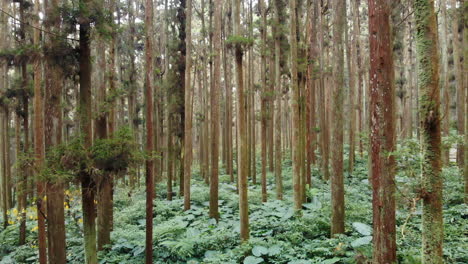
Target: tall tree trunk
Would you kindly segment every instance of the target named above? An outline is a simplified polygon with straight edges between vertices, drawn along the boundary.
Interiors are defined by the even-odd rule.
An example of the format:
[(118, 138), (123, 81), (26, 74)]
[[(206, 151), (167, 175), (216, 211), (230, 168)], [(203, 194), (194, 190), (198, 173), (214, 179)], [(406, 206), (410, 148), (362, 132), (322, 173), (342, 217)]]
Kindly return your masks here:
[[(109, 177), (112, 177), (105, 171), (98, 185), (98, 199), (99, 201), (97, 205), (97, 244), (98, 250), (102, 250), (105, 245), (110, 243), (110, 229), (109, 216), (113, 213), (109, 209), (112, 205), (109, 203), (111, 194), (111, 189), (109, 185)], [(96, 137), (99, 139), (104, 139), (108, 137), (107, 124), (108, 126), (107, 117), (108, 117), (105, 109), (101, 109), (100, 106), (104, 104), (106, 99), (106, 75), (107, 77), (106, 68), (105, 44), (101, 38), (98, 44), (98, 50), (103, 52), (99, 54), (98, 62), (101, 70), (99, 79), (100, 83), (98, 88), (97, 95), (98, 106), (96, 110), (98, 111), (95, 125)]]
[(220, 110), (219, 105), (219, 98), (221, 87), (221, 74), (220, 70), (221, 66), (221, 16), (222, 3), (221, 0), (214, 0), (214, 33), (213, 37), (214, 51), (213, 57), (214, 63), (213, 73), (214, 73), (213, 79), (214, 83), (211, 87), (211, 129), (212, 133), (211, 144), (212, 153), (211, 158), (210, 192), (210, 205), (209, 214), (211, 218), (219, 219), (218, 204), (218, 180), (219, 171), (218, 173), (219, 133), (219, 114)]
[(154, 148), (153, 121), (153, 43), (152, 39), (153, 35), (153, 0), (145, 0), (145, 39), (145, 83), (146, 129), (146, 152), (150, 157), (146, 159), (145, 168), (146, 174), (145, 178), (146, 190), (146, 233), (145, 256), (145, 264), (151, 264), (153, 261), (153, 201), (154, 195), (153, 158), (151, 157)]
[(289, 0), (290, 10), (290, 34), (291, 56), (291, 78), (292, 84), (291, 84), (293, 96), (292, 100), (293, 120), (292, 150), (293, 170), (293, 179), (294, 201), (294, 208), (297, 210), (301, 210), (302, 206), (301, 185), (301, 166), (300, 159), (301, 155), (300, 126), (300, 105), (299, 107), (300, 93), (298, 84), (297, 53), (297, 33), (296, 29), (297, 19), (296, 0)]
[(328, 126), (326, 94), (325, 85), (326, 80), (325, 65), (326, 61), (324, 55), (326, 50), (325, 45), (324, 38), (324, 34), (326, 26), (326, 21), (324, 13), (324, 7), (322, 2), (320, 13), (320, 24), (319, 28), (320, 44), (319, 58), (320, 68), (319, 74), (320, 72), (319, 80), (320, 84), (319, 93), (319, 101), (323, 103), (319, 106), (320, 124), (320, 141), (322, 164), (322, 170), (323, 180), (328, 181), (330, 176), (329, 169), (329, 133)]
[(422, 186), (421, 195), (423, 202), (422, 225), (422, 263), (443, 263), (443, 253), (442, 249), (443, 239), (442, 191), (443, 185), (443, 181), (441, 173), (441, 141), (439, 79), (438, 42), (436, 17), (433, 0), (416, 0), (414, 4), (415, 11), (416, 31), (416, 40), (418, 64), (418, 88), (420, 92), (419, 102), (421, 140), (423, 156), (422, 169)]
[[(34, 88), (35, 94), (33, 104), (34, 102), (34, 133), (35, 143), (34, 147), (36, 172), (37, 177), (43, 166), (45, 158), (44, 139), (44, 112), (42, 98), (42, 91), (41, 87), (42, 77), (42, 70), (40, 60), (36, 60), (34, 64)], [(46, 194), (45, 184), (38, 179), (37, 181), (37, 200), (36, 200), (38, 219), (38, 233), (39, 255), (39, 263), (43, 264), (47, 263), (46, 227), (45, 222), (45, 216), (46, 206), (43, 199)], [(27, 97), (24, 97), (24, 109), (25, 113), (23, 126), (24, 130), (24, 150), (27, 151), (29, 147), (28, 122), (28, 102)], [(26, 191), (27, 181), (26, 177), (23, 177), (23, 190), (24, 192), (19, 202), (24, 206), (26, 206)], [(21, 31), (22, 38), (25, 42), (24, 13), (23, 3), (20, 6), (21, 20), (22, 22)], [(25, 89), (27, 85), (26, 61), (22, 66), (22, 72)], [(34, 30), (34, 43), (39, 43), (39, 30)], [(38, 15), (40, 6), (38, 1), (36, 1), (35, 11)], [(39, 21), (35, 21), (34, 24), (39, 26)]]
[[(85, 18), (80, 21), (80, 38), (79, 42), (80, 48), (79, 66), (80, 78), (80, 91), (79, 106), (80, 112), (79, 114), (81, 131), (84, 137), (85, 148), (90, 148), (92, 144), (92, 127), (91, 122), (92, 118), (91, 77), (91, 72), (92, 68), (91, 64), (90, 43), (90, 34), (91, 27), (89, 19)], [(84, 235), (85, 259), (87, 264), (97, 264), (96, 237), (96, 212), (95, 203), (96, 185), (89, 172), (82, 172), (81, 178), (82, 196), (83, 223)], [(81, 0), (81, 4), (85, 7), (82, 14), (86, 14), (86, 7), (89, 3), (89, 0)]]
[(359, 15), (356, 10), (353, 10), (351, 0), (350, 3), (350, 9), (352, 10), (351, 17), (353, 19), (353, 31), (346, 29), (346, 36), (349, 36), (347, 42), (347, 62), (349, 77), (349, 148), (348, 169), (348, 173), (351, 175), (354, 169), (355, 155), (355, 144), (356, 110), (355, 100), (356, 90), (356, 63), (357, 65), (356, 56), (356, 45), (357, 41), (356, 38), (359, 37), (357, 34), (353, 34), (357, 25), (354, 22), (356, 19), (355, 17)]
[(191, 28), (192, 8), (192, 0), (187, 0), (186, 15), (186, 48), (187, 54), (185, 60), (186, 65), (185, 78), (185, 107), (186, 111), (184, 141), (185, 141), (184, 148), (184, 210), (190, 209), (190, 184), (191, 178), (192, 152), (192, 94), (193, 88), (191, 85), (191, 45), (192, 47), (191, 38), (191, 34), (192, 26)]
[(344, 207), (344, 194), (343, 171), (343, 129), (344, 79), (344, 73), (343, 32), (345, 24), (346, 14), (346, 4), (345, 0), (338, 0), (333, 7), (334, 11), (333, 39), (334, 45), (334, 69), (333, 102), (332, 119), (333, 117), (332, 130), (332, 166), (333, 174), (331, 180), (332, 214), (331, 233), (332, 235), (344, 232), (344, 220), (345, 216)]
[[(241, 241), (249, 241), (249, 227), (248, 204), (247, 173), (249, 162), (248, 158), (247, 129), (246, 111), (247, 107), (246, 100), (246, 95), (244, 90), (243, 69), (243, 64), (242, 60), (243, 54), (241, 43), (236, 43), (235, 52), (236, 71), (237, 91), (237, 105), (238, 109), (237, 113), (238, 125), (239, 149), (237, 150), (239, 154), (238, 167), (238, 178), (239, 200), (240, 222)], [(240, 23), (240, 0), (233, 0), (234, 12), (234, 36), (241, 37), (242, 33)]]
[[(449, 67), (448, 58), (449, 54), (448, 49), (448, 33), (447, 4), (447, 0), (443, 0), (440, 2), (441, 14), (441, 30), (440, 34), (441, 56), (442, 63), (441, 68), (442, 85), (441, 89), (443, 89), (443, 107), (441, 111), (443, 117), (442, 124), (443, 136), (449, 136), (450, 120), (450, 102), (449, 79)], [(445, 165), (449, 165), (450, 147), (448, 146), (442, 149), (442, 160)]]
[(282, 146), (281, 141), (282, 133), (282, 110), (281, 106), (282, 102), (282, 96), (281, 73), (280, 62), (281, 54), (280, 23), (279, 25), (280, 17), (280, 0), (273, 0), (274, 10), (274, 19), (275, 23), (273, 36), (274, 38), (274, 46), (275, 60), (274, 64), (275, 70), (275, 94), (276, 92), (275, 101), (276, 106), (275, 121), (275, 175), (276, 193), (276, 197), (279, 201), (283, 199), (282, 169)]
[(266, 38), (267, 32), (266, 25), (266, 6), (264, 0), (259, 0), (259, 6), (261, 13), (261, 24), (260, 28), (261, 42), (261, 82), (262, 86), (261, 95), (261, 139), (260, 137), (261, 145), (261, 172), (262, 198), (262, 202), (267, 202), (267, 178), (266, 174), (267, 152), (267, 112), (266, 106), (267, 102), (266, 71)]
[[(66, 255), (64, 203), (64, 182), (60, 179), (47, 181), (47, 212), (48, 254), (50, 263), (66, 263)], [(37, 122), (44, 122), (45, 128), (45, 149), (49, 150), (62, 142), (62, 116), (61, 103), (63, 84), (62, 76), (63, 74), (54, 57), (46, 57), (46, 89), (45, 94), (46, 103), (44, 121)], [(46, 6), (47, 25), (50, 25), (48, 30), (56, 34), (60, 34), (60, 18), (56, 11), (59, 5), (59, 1), (55, 0), (50, 2), (50, 6)], [(46, 36), (47, 44), (50, 50), (52, 50), (60, 45), (54, 37)], [(37, 73), (39, 80), (37, 85), (40, 86), (41, 78), (40, 77), (41, 73), (38, 65)], [(35, 43), (39, 43), (39, 32), (35, 32)], [(35, 111), (35, 114), (42, 115), (42, 106), (36, 111), (41, 111), (40, 113)], [(42, 137), (39, 141), (36, 137), (36, 143), (43, 144)], [(42, 98), (38, 98), (38, 104), (42, 104)], [(39, 95), (40, 87), (38, 87), (39, 91), (35, 95)]]
[[(454, 66), (456, 85), (456, 93), (457, 125), (457, 131), (459, 135), (463, 137), (465, 132), (465, 109), (465, 99), (466, 87), (463, 86), (463, 66), (461, 44), (459, 31), (459, 27), (462, 15), (461, 11), (457, 7), (457, 0), (451, 0), (452, 14), (452, 34), (453, 56)], [(464, 145), (462, 139), (457, 146), (457, 163), (460, 169), (463, 169), (464, 157)]]
[(388, 2), (384, 0), (369, 0), (369, 11), (370, 73), (370, 121), (371, 167), (371, 174), (373, 190), (373, 246), (373, 263), (396, 263), (396, 234), (395, 211), (395, 184), (394, 180), (396, 165), (394, 155), (387, 155), (395, 150), (396, 135), (395, 108), (395, 96), (392, 37), (390, 23), (390, 7)]

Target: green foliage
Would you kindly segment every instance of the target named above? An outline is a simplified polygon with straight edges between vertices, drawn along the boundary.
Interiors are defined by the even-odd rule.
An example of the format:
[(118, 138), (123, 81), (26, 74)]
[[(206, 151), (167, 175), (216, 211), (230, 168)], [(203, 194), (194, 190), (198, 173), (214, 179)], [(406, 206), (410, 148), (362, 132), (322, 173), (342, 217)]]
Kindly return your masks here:
[(142, 160), (141, 153), (137, 151), (137, 146), (133, 138), (131, 131), (127, 126), (117, 131), (114, 136), (104, 139), (99, 139), (95, 140), (93, 145), (90, 150), (90, 157), (93, 162), (93, 166), (101, 170), (111, 172), (117, 172), (125, 170), (133, 164), (136, 164)]
[(44, 181), (45, 180), (53, 182), (58, 181), (67, 181), (81, 175), (82, 172), (88, 171), (92, 163), (85, 148), (83, 139), (80, 137), (71, 140), (67, 143), (60, 144), (49, 149), (46, 153), (46, 160), (45, 165), (42, 169), (40, 175)]
[(228, 37), (225, 42), (226, 45), (231, 48), (235, 48), (246, 49), (250, 47), (254, 44), (254, 40), (251, 38), (236, 35), (232, 35)]
[[(369, 261), (372, 255), (372, 208), (371, 203), (372, 191), (368, 181), (367, 156), (357, 158), (354, 171), (345, 178), (346, 198), (346, 219), (345, 234), (333, 238), (329, 238), (331, 205), (328, 183), (322, 182), (318, 167), (313, 169), (312, 187), (307, 190), (308, 202), (304, 204), (302, 216), (294, 215), (291, 186), (292, 178), (291, 160), (287, 158), (283, 163), (283, 172), (285, 192), (285, 201), (274, 200), (274, 174), (267, 174), (268, 203), (261, 203), (261, 189), (259, 185), (249, 185), (251, 236), (250, 242), (241, 244), (239, 240), (238, 197), (235, 184), (229, 181), (230, 177), (221, 171), (219, 189), (220, 219), (218, 223), (208, 217), (209, 188), (200, 177), (199, 166), (194, 166), (192, 193), (192, 209), (182, 212), (183, 199), (165, 200), (165, 181), (156, 187), (158, 197), (154, 206), (154, 251), (155, 263), (205, 263), (209, 264), (230, 263), (353, 263)], [(398, 165), (397, 186), (397, 209), (398, 263), (420, 263), (421, 229), (421, 205), (411, 203), (418, 193), (420, 159), (418, 155), (419, 144), (417, 140), (406, 140), (398, 143), (398, 151), (394, 152)], [(142, 263), (144, 258), (145, 216), (145, 197), (144, 188), (133, 190), (124, 186), (117, 186), (114, 198), (114, 229), (111, 236), (112, 243), (105, 251), (99, 252), (100, 263)], [(468, 257), (462, 246), (467, 239), (459, 235), (467, 232), (467, 207), (463, 201), (463, 185), (460, 180), (460, 171), (455, 167), (448, 167), (443, 170), (446, 189), (451, 191), (444, 192), (444, 219), (445, 227), (444, 255), (446, 263), (468, 263)], [(34, 263), (37, 259), (37, 250), (31, 250), (36, 244), (36, 234), (28, 233), (27, 246), (16, 247), (19, 224), (15, 223), (0, 233), (0, 258), (4, 258), (4, 263)], [(79, 192), (72, 191), (67, 197), (71, 208), (66, 210), (67, 225), (67, 263), (83, 263), (81, 209)], [(36, 222), (28, 221), (28, 231)], [(130, 140), (131, 136), (123, 132), (122, 137)]]

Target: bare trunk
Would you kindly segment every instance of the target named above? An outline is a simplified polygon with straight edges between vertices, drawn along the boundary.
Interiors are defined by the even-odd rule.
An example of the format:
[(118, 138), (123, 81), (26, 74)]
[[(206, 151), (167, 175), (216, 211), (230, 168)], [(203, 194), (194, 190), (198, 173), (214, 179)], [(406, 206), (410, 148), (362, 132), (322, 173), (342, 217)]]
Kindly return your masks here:
[(369, 0), (369, 31), (373, 34), (369, 37), (370, 45), (370, 99), (370, 124), (371, 164), (371, 174), (373, 190), (373, 242), (374, 246), (373, 255), (373, 263), (396, 263), (396, 234), (395, 211), (395, 185), (394, 181), (396, 165), (394, 155), (387, 155), (395, 150), (396, 135), (395, 108), (395, 96), (392, 37), (390, 23), (390, 7), (386, 0)]

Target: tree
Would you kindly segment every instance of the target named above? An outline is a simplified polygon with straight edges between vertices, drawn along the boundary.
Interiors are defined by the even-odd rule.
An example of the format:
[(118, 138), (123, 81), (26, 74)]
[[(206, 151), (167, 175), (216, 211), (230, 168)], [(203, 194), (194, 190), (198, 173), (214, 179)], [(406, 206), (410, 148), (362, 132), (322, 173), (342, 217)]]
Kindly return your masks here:
[(274, 45), (275, 61), (274, 65), (275, 69), (275, 94), (276, 92), (275, 101), (276, 106), (275, 121), (275, 175), (276, 193), (276, 197), (279, 201), (283, 199), (282, 176), (282, 163), (281, 137), (282, 123), (282, 109), (281, 107), (282, 101), (281, 70), (280, 65), (281, 51), (280, 26), (280, 14), (281, 10), (280, 6), (281, 0), (274, 0), (273, 2), (275, 15), (274, 16), (275, 25), (274, 28)]
[(211, 87), (211, 130), (212, 134), (211, 141), (211, 149), (212, 153), (211, 158), (210, 191), (210, 217), (214, 218), (217, 220), (219, 219), (218, 204), (218, 188), (219, 176), (218, 167), (219, 145), (219, 111), (220, 113), (219, 104), (219, 99), (221, 87), (221, 75), (220, 71), (221, 65), (221, 20), (222, 4), (221, 0), (215, 0), (214, 5), (214, 33), (213, 37), (214, 51), (213, 57), (214, 62), (213, 75), (213, 79), (214, 83)]
[(332, 115), (333, 119), (332, 130), (332, 167), (333, 173), (331, 179), (332, 215), (331, 226), (331, 235), (344, 233), (344, 220), (345, 216), (344, 207), (344, 194), (343, 171), (343, 124), (344, 86), (344, 67), (343, 36), (346, 14), (346, 4), (345, 0), (337, 0), (333, 6), (334, 10), (333, 40), (334, 44), (334, 56), (336, 56), (334, 60), (333, 75), (334, 82), (333, 93), (333, 106)]
[[(247, 128), (246, 111), (247, 108), (246, 97), (244, 90), (243, 67), (242, 57), (243, 57), (242, 43), (235, 43), (235, 51), (237, 98), (237, 108), (238, 130), (239, 146), (238, 153), (239, 157), (238, 164), (238, 178), (239, 200), (240, 222), (241, 240), (246, 242), (249, 238), (249, 228), (248, 205), (248, 200), (247, 177), (249, 161), (248, 156)], [(234, 12), (234, 23), (233, 27), (234, 33), (236, 39), (241, 39), (240, 14), (240, 0), (233, 0)]]
[(441, 141), (439, 79), (438, 42), (437, 23), (433, 0), (416, 0), (414, 3), (416, 30), (416, 38), (418, 69), (418, 80), (420, 123), (422, 154), (422, 176), (421, 197), (423, 201), (422, 222), (422, 263), (443, 263), (443, 253), (442, 249), (443, 241), (442, 188), (443, 190), (443, 179), (441, 173)]
[[(461, 8), (457, 8), (457, 0), (451, 0), (452, 16), (452, 40), (453, 54), (454, 68), (456, 83), (456, 88), (457, 130), (459, 135), (463, 136), (465, 132), (465, 101), (466, 85), (464, 88), (463, 79), (463, 58), (461, 46), (463, 38), (459, 32), (459, 28), (463, 17), (459, 12)], [(464, 149), (463, 140), (457, 145), (457, 162), (460, 168), (463, 169), (464, 157)]]
[(184, 210), (190, 209), (190, 186), (191, 174), (192, 152), (192, 101), (193, 87), (191, 87), (191, 34), (192, 26), (191, 28), (192, 12), (192, 0), (187, 0), (186, 15), (186, 44), (187, 54), (185, 60), (186, 65), (185, 78), (185, 107), (186, 111), (184, 139), (184, 183)]
[(267, 178), (266, 174), (267, 156), (267, 108), (267, 96), (266, 73), (266, 42), (267, 28), (266, 5), (264, 1), (260, 0), (259, 2), (259, 6), (261, 13), (261, 24), (260, 28), (261, 42), (261, 81), (262, 85), (261, 104), (261, 175), (262, 197), (262, 202), (267, 202)]
[(145, 264), (151, 264), (153, 261), (153, 200), (154, 196), (153, 157), (154, 142), (153, 127), (153, 46), (153, 0), (145, 0), (145, 79), (145, 89), (146, 123), (146, 146), (145, 150), (148, 156), (145, 163), (146, 206), (146, 233), (145, 256)]
[(395, 121), (395, 96), (392, 37), (390, 23), (390, 7), (388, 1), (382, 0), (369, 0), (369, 16), (370, 70), (370, 127), (371, 171), (373, 191), (373, 246), (373, 263), (396, 263), (396, 234), (395, 211), (395, 182), (394, 182), (396, 166), (394, 155), (388, 155), (395, 150), (396, 132)]
[[(92, 67), (90, 49), (90, 36), (91, 24), (89, 19), (84, 17), (80, 20), (79, 45), (80, 54), (79, 58), (80, 86), (79, 105), (80, 113), (79, 113), (81, 133), (84, 139), (84, 146), (87, 150), (92, 144), (92, 127), (91, 123), (92, 117), (91, 78), (91, 73)], [(82, 172), (81, 179), (82, 204), (83, 216), (84, 241), (85, 253), (85, 260), (87, 264), (97, 264), (96, 229), (96, 210), (95, 206), (96, 184), (88, 172)], [(81, 15), (87, 15), (89, 0), (80, 0), (81, 11)]]
[[(34, 66), (34, 92), (35, 94), (33, 103), (34, 105), (34, 134), (35, 142), (34, 146), (35, 160), (35, 167), (37, 168), (36, 175), (39, 175), (39, 170), (43, 168), (45, 156), (44, 139), (44, 110), (43, 105), (41, 84), (42, 80), (42, 69), (40, 60), (36, 60)], [(47, 260), (46, 230), (44, 212), (45, 212), (46, 204), (42, 201), (46, 191), (44, 182), (38, 179), (36, 182), (37, 195), (38, 199), (37, 199), (38, 231), (39, 257), (39, 263), (46, 264)], [(38, 45), (40, 37), (40, 33), (37, 28), (34, 32), (34, 43)], [(35, 13), (38, 14), (40, 6), (38, 0), (35, 0)], [(40, 25), (38, 20), (34, 22), (36, 26)], [(23, 188), (24, 195), (26, 197), (26, 188)], [(22, 203), (26, 202), (25, 197), (24, 197)], [(22, 186), (26, 186), (25, 182)], [(27, 204), (23, 204), (24, 207)]]
[(300, 161), (301, 146), (300, 141), (300, 113), (299, 106), (300, 94), (298, 85), (297, 54), (297, 32), (296, 28), (297, 19), (296, 0), (289, 0), (290, 10), (290, 32), (291, 54), (291, 84), (293, 96), (292, 100), (293, 120), (292, 152), (293, 164), (293, 177), (294, 199), (294, 206), (296, 210), (300, 210), (302, 206), (301, 184)]
[[(46, 36), (47, 50), (51, 51), (46, 56), (46, 63), (45, 74), (46, 78), (45, 101), (46, 99), (45, 109), (36, 109), (35, 114), (40, 115), (44, 115), (45, 120), (37, 121), (45, 123), (40, 125), (45, 126), (45, 148), (48, 153), (53, 147), (62, 143), (62, 110), (61, 105), (62, 101), (63, 79), (63, 73), (60, 66), (57, 62), (55, 55), (52, 51), (55, 49), (59, 49), (63, 41), (60, 36), (60, 16), (57, 10), (59, 7), (60, 2), (56, 0), (47, 3), (46, 10), (46, 23), (48, 30), (56, 35), (47, 34)], [(64, 180), (60, 178), (57, 179), (49, 179), (46, 184), (47, 202), (47, 235), (49, 263), (66, 263), (66, 245), (64, 205)], [(36, 137), (36, 144), (43, 144), (43, 135), (38, 134), (41, 138)], [(34, 95), (41, 97), (39, 91)], [(42, 98), (36, 103), (41, 104)], [(37, 72), (38, 76), (42, 73)], [(39, 83), (41, 81), (39, 76)]]

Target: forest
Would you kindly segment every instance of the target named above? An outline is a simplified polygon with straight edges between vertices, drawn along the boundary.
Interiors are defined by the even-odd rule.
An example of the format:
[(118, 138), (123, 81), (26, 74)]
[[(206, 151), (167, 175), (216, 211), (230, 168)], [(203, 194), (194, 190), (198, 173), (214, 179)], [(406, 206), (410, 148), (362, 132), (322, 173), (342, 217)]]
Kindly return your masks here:
[(0, 264), (27, 263), (52, 264), (221, 263), (342, 264), (417, 264), (468, 263), (468, 124), (468, 0), (41, 0), (0, 0)]

